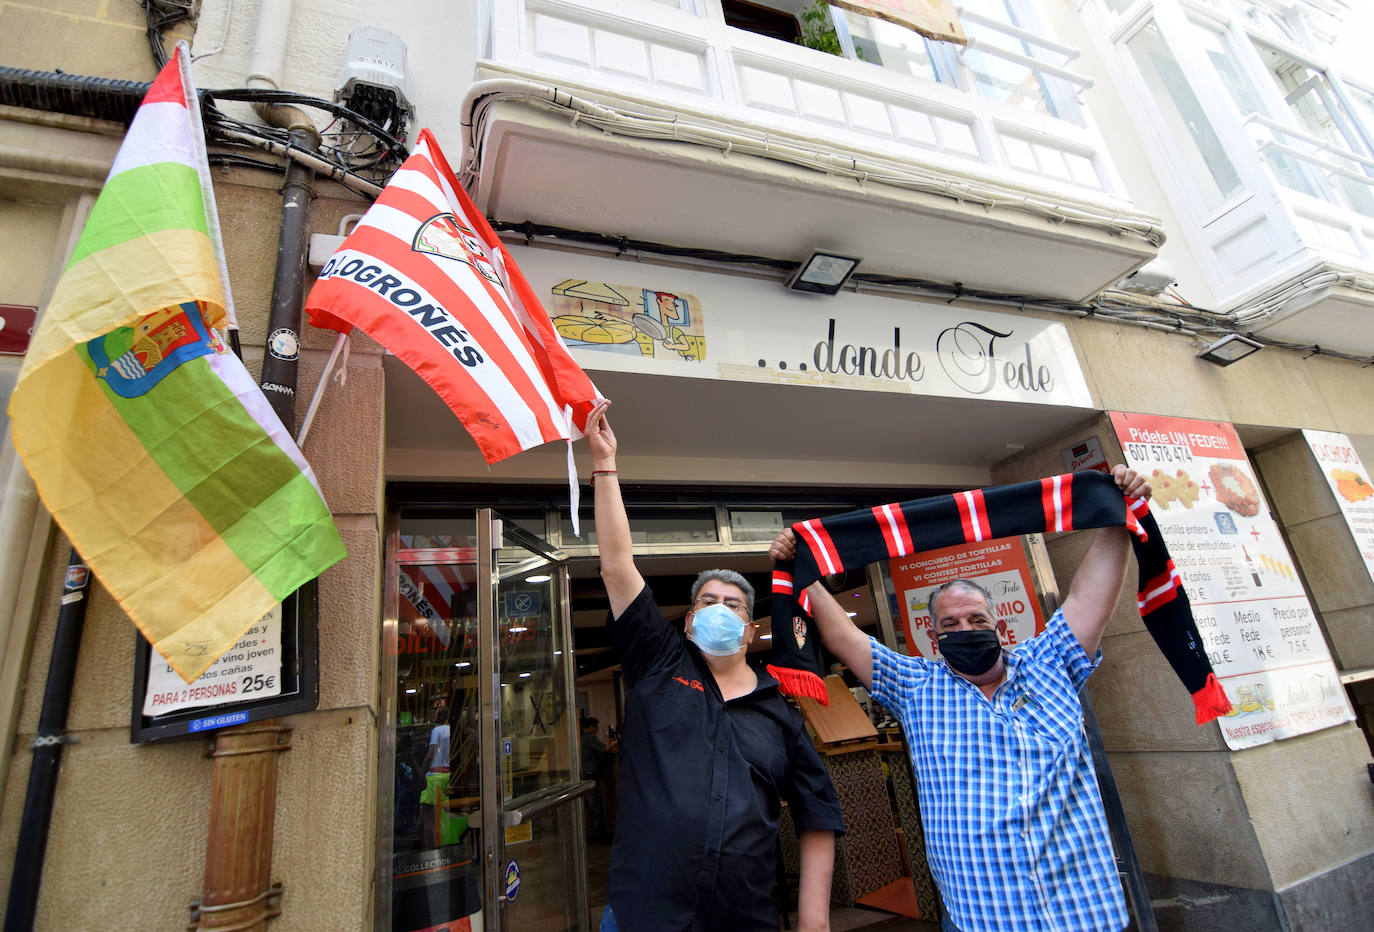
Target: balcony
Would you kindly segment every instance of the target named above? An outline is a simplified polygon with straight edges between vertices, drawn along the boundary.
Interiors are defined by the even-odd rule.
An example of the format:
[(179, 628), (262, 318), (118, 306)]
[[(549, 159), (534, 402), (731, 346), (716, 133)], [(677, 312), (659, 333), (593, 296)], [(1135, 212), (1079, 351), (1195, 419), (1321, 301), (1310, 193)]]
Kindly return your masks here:
[[(1364, 355), (1374, 354), (1374, 328), (1368, 324), (1374, 308), (1374, 85), (1342, 74), (1324, 61), (1341, 26), (1335, 19), (1326, 25), (1334, 32), (1324, 44), (1313, 30), (1294, 30), (1281, 16), (1248, 16), (1247, 5), (1219, 3), (1207, 9), (1175, 0), (1091, 0), (1085, 8), (1092, 26), (1111, 42), (1120, 61), (1127, 98), (1134, 100), (1189, 248), (1201, 263), (1214, 308), (1232, 314), (1238, 327), (1272, 338)], [(1374, 80), (1374, 69), (1365, 68), (1364, 77)]]
[[(465, 103), (467, 170), (476, 176), (475, 200), (494, 220), (535, 222), (672, 244), (799, 260), (816, 247), (863, 256), (863, 271), (1021, 294), (1082, 301), (1154, 257), (1163, 238), (1156, 220), (1132, 209), (1077, 92), (1091, 82), (1071, 70), (1074, 51), (1031, 29), (970, 9), (963, 16), (972, 44), (964, 49), (853, 15), (832, 14), (848, 58), (833, 55), (728, 25), (719, 0), (496, 0), (476, 85)], [(779, 9), (802, 4), (772, 0)]]

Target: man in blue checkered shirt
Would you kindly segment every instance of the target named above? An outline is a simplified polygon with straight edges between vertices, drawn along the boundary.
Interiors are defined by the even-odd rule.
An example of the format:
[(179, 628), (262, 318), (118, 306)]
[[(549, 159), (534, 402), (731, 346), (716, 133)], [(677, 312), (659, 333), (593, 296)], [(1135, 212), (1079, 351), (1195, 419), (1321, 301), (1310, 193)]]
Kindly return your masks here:
[[(1100, 638), (1122, 589), (1131, 547), (1125, 527), (1098, 528), (1064, 601), (1043, 632), (1013, 652), (1000, 647), (990, 595), (972, 580), (951, 580), (932, 592), (929, 606), (942, 661), (898, 654), (862, 633), (820, 582), (809, 587), (813, 616), (825, 644), (902, 724), (917, 781), (930, 866), (945, 905), (944, 929), (959, 932), (1116, 932), (1128, 921), (1077, 693), (1101, 659)], [(1122, 465), (1112, 475), (1127, 497), (1149, 496), (1146, 478)], [(775, 540), (769, 554), (775, 559), (792, 559), (796, 542), (789, 528)]]

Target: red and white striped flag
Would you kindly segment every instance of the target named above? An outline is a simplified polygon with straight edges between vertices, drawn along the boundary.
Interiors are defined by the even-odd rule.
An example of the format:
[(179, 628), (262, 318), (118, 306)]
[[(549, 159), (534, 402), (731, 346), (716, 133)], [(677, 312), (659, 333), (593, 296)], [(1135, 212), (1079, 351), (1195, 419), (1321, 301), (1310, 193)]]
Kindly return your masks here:
[(504, 246), (458, 182), (428, 129), (422, 131), (414, 150), (321, 273), (305, 304), (311, 324), (345, 333), (359, 327), (418, 373), (459, 417), (489, 464), (548, 441), (578, 438), (599, 393), (560, 340), (540, 302)]

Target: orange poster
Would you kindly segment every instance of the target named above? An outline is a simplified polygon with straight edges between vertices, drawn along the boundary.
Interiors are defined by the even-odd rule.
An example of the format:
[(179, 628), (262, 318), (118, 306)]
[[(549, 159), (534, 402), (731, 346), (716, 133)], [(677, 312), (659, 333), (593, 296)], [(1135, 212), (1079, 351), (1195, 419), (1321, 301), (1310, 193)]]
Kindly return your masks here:
[(928, 604), (929, 593), (941, 584), (957, 578), (972, 579), (991, 593), (999, 637), (1004, 646), (1013, 648), (1044, 631), (1045, 621), (1033, 583), (1028, 559), (1020, 536), (976, 543), (957, 545), (888, 560), (888, 565), (900, 610), (898, 621), (910, 655), (938, 659), (938, 647)]

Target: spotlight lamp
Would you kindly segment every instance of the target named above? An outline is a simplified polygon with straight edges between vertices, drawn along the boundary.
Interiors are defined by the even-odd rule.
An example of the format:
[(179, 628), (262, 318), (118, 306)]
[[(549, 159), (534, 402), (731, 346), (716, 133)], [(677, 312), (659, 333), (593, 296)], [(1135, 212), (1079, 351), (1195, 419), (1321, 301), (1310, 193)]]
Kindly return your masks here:
[(1196, 357), (1219, 366), (1228, 366), (1252, 354), (1262, 348), (1262, 344), (1250, 338), (1237, 334), (1230, 334), (1205, 347)]
[(860, 263), (862, 259), (823, 252), (813, 252), (788, 281), (786, 287), (794, 291), (831, 295), (839, 291)]

